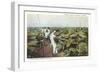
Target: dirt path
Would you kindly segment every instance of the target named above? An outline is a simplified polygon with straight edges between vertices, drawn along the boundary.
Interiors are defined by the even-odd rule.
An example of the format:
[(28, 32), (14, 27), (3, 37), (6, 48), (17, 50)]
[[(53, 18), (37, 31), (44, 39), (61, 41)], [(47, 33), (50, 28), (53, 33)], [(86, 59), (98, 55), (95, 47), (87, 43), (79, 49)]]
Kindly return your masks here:
[(42, 45), (40, 49), (38, 49), (38, 53), (40, 56), (41, 57), (52, 57), (53, 55), (53, 50), (50, 45), (50, 41), (48, 39), (44, 39), (42, 43)]

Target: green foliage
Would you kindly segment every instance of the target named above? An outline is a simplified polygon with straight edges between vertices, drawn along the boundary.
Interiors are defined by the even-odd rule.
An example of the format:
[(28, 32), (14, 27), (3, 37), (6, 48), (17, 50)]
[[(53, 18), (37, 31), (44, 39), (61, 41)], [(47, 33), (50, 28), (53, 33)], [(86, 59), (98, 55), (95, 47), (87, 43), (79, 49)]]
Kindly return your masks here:
[[(56, 30), (56, 37), (55, 39), (57, 46), (56, 48), (58, 49), (58, 54), (55, 56), (67, 56), (65, 57), (72, 56), (87, 56), (88, 54), (88, 28), (86, 27), (67, 27), (63, 28), (54, 27), (50, 28), (51, 33), (53, 30)], [(31, 57), (37, 56), (36, 55), (34, 52), (34, 50), (40, 47), (41, 47), (41, 40), (45, 39), (44, 38), (44, 36), (41, 31), (42, 28), (39, 27), (35, 28), (29, 27), (27, 31), (27, 37), (28, 43), (27, 41), (28, 56), (28, 57), (32, 56)]]

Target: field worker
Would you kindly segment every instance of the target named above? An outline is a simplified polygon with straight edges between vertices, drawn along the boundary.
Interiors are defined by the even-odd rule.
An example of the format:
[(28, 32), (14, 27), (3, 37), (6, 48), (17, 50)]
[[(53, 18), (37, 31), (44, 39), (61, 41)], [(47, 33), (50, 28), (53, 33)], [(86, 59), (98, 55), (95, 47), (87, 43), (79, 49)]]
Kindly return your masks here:
[(56, 44), (54, 40), (55, 36), (56, 38), (55, 33), (57, 31), (53, 31), (50, 35), (50, 38), (51, 44), (53, 48), (53, 54), (59, 53), (58, 52), (56, 48)]

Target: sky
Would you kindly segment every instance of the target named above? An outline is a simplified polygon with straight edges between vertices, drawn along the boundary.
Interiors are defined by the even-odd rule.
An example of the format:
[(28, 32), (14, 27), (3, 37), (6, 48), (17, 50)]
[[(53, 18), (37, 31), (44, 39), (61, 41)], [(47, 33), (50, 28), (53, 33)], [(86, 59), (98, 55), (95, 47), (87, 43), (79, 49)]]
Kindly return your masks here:
[(87, 14), (83, 14), (69, 13), (57, 13), (43, 12), (25, 12), (25, 16), (26, 14), (25, 18), (27, 21), (27, 27), (87, 27), (88, 25), (88, 15)]

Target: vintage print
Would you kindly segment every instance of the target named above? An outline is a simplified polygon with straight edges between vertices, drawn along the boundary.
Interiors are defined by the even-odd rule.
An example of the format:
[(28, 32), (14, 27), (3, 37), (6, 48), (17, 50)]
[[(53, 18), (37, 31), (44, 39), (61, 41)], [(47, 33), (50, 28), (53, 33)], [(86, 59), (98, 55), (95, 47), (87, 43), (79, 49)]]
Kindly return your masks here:
[(75, 57), (88, 56), (88, 25), (88, 14), (70, 13), (51, 12), (42, 12), (26, 11), (25, 13), (26, 17), (25, 18), (27, 21), (26, 25), (27, 27), (27, 45), (26, 43), (27, 47), (26, 49), (27, 51), (27, 58), (37, 58), (60, 57)]

